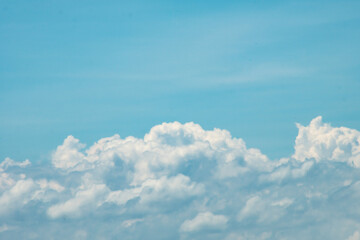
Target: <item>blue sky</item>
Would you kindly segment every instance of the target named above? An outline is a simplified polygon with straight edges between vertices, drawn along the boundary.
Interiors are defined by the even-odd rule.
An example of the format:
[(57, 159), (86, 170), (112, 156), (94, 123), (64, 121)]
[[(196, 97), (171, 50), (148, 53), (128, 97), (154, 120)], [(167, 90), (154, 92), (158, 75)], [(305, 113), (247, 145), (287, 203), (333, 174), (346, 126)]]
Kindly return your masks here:
[[(48, 224), (39, 224), (38, 228), (56, 232), (57, 227), (81, 222), (62, 237), (87, 236), (92, 232), (83, 226), (98, 224), (115, 203), (117, 211), (126, 211), (119, 219), (124, 226), (141, 224), (138, 237), (167, 225), (166, 217), (173, 217), (179, 220), (169, 222), (169, 231), (159, 238), (204, 239), (207, 229), (220, 225), (206, 238), (243, 239), (280, 238), (280, 233), (269, 233), (267, 221), (281, 221), (280, 228), (303, 208), (306, 215), (321, 199), (325, 201), (321, 214), (323, 220), (304, 218), (300, 225), (308, 226), (319, 220), (321, 225), (302, 233), (309, 236), (336, 223), (322, 222), (327, 216), (324, 212), (335, 205), (336, 197), (330, 196), (334, 190), (324, 183), (331, 175), (348, 189), (335, 189), (339, 191), (350, 191), (351, 199), (357, 199), (357, 150), (360, 125), (360, 1), (80, 1), (0, 0), (0, 161), (4, 161), (0, 167), (5, 185), (0, 202), (7, 203), (16, 184), (28, 184), (36, 193), (30, 191), (18, 198), (20, 213), (3, 213), (0, 208), (0, 232), (10, 238), (28, 235), (32, 227), (28, 224), (20, 231), (14, 231), (22, 221), (15, 217), (42, 212), (36, 218), (40, 223), (52, 219)], [(225, 148), (236, 156), (237, 165), (223, 165), (213, 159), (229, 157), (218, 149), (202, 149), (196, 154), (192, 152), (181, 161), (174, 157), (177, 168), (162, 172), (157, 168), (145, 173), (149, 181), (134, 183), (135, 176), (141, 172), (131, 153), (123, 154), (123, 143), (115, 137), (109, 142), (116, 145), (112, 160), (107, 159), (104, 164), (115, 164), (113, 169), (103, 168), (94, 160), (105, 156), (87, 152), (96, 141), (119, 133), (121, 140), (131, 135), (144, 144), (131, 143), (130, 148), (138, 149), (144, 147), (160, 160), (170, 143), (186, 141), (181, 137), (184, 132), (194, 137), (195, 148), (207, 141), (207, 137), (197, 135), (199, 131), (197, 127), (175, 124), (160, 131), (166, 137), (147, 141), (144, 135), (164, 122), (192, 122), (211, 132), (214, 128), (225, 129), (234, 137), (246, 142), (247, 149), (253, 148), (260, 149), (261, 155), (244, 149), (232, 138), (224, 137)], [(146, 194), (145, 188), (152, 188), (151, 179), (166, 187), (179, 182), (187, 203), (193, 204), (180, 216), (168, 209), (159, 210), (159, 215), (143, 211), (155, 199), (174, 194), (165, 191), (155, 196)], [(231, 196), (220, 187), (213, 192), (229, 197), (206, 202), (206, 190), (214, 183), (213, 172), (241, 179), (245, 176), (260, 181), (253, 185), (237, 185), (228, 179), (220, 183), (246, 192), (242, 195)], [(296, 201), (296, 184), (305, 184), (307, 192), (326, 186), (315, 202), (308, 205)], [(360, 233), (355, 231), (359, 226), (344, 216), (347, 223), (335, 239), (360, 239)], [(68, 214), (61, 206), (68, 201), (79, 204), (78, 215), (69, 217), (79, 220), (60, 221)], [(130, 191), (133, 197), (127, 202), (126, 209), (134, 205), (134, 209), (127, 211), (114, 197), (119, 189)], [(304, 137), (295, 122), (308, 127), (306, 131), (330, 140), (333, 146)], [(121, 188), (112, 186), (110, 179), (116, 180), (123, 179), (114, 173), (125, 169), (133, 174)], [(86, 206), (90, 213), (84, 210), (78, 197), (85, 188), (96, 196)], [(271, 212), (263, 215), (246, 210), (252, 203)], [(239, 223), (252, 228), (250, 232), (235, 233)], [(272, 203), (261, 201), (268, 191), (272, 191)], [(266, 167), (258, 163), (264, 156), (273, 163)], [(157, 152), (149, 142), (165, 147), (164, 153)], [(220, 210), (221, 201), (232, 201), (229, 208)], [(316, 116), (322, 116), (325, 123), (331, 123), (331, 127), (316, 122)], [(125, 240), (135, 232), (121, 230)], [(87, 214), (95, 214), (94, 222), (86, 222)], [(40, 177), (57, 183), (37, 183)], [(298, 236), (297, 230), (291, 230), (285, 236)], [(212, 160), (203, 168), (200, 159)], [(150, 225), (155, 220), (165, 224), (157, 226)], [(40, 190), (47, 199), (37, 198)], [(188, 158), (197, 160), (186, 166)], [(177, 200), (173, 203), (183, 206), (184, 202)], [(117, 158), (123, 159), (127, 164), (118, 163)], [(99, 173), (88, 169), (100, 167)], [(31, 179), (21, 177), (21, 170)], [(280, 219), (270, 219), (272, 212)], [(340, 130), (339, 126), (345, 126), (350, 131)], [(294, 208), (286, 212), (282, 206)], [(235, 196), (242, 200), (234, 204)], [(328, 129), (328, 136), (320, 129)], [(298, 175), (302, 170), (309, 175)], [(105, 172), (109, 174), (109, 179), (104, 178)], [(31, 166), (23, 160), (31, 160)], [(313, 188), (308, 184), (315, 180)], [(285, 196), (289, 188), (291, 196)], [(339, 167), (339, 172), (330, 170)], [(253, 164), (247, 157), (255, 159)], [(99, 209), (90, 204), (100, 205)]]
[(1, 157), (10, 156), (17, 159), (46, 160), (50, 151), (70, 133), (90, 144), (99, 138), (118, 133), (122, 136), (134, 135), (140, 137), (156, 124), (175, 120), (183, 122), (193, 121), (208, 129), (216, 127), (228, 129), (235, 136), (244, 138), (252, 147), (259, 147), (272, 156), (277, 157), (291, 153), (292, 145), (288, 143), (296, 136), (295, 122), (305, 123), (320, 114), (332, 122), (359, 129), (359, 74), (360, 36), (358, 15), (360, 4), (356, 1), (196, 1), (151, 1), (133, 1), (129, 3), (121, 1), (60, 1), (7, 1), (3, 0), (0, 9), (0, 58), (1, 100), (0, 133)]

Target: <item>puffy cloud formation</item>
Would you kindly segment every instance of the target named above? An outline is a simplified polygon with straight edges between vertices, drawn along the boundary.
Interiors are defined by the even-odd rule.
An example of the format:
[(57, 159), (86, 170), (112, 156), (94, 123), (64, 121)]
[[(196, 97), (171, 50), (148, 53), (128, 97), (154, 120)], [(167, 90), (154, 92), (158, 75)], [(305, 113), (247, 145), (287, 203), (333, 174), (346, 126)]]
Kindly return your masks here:
[(218, 129), (206, 130), (194, 123), (165, 123), (155, 126), (142, 138), (113, 136), (101, 139), (88, 148), (73, 136), (69, 136), (54, 151), (49, 164), (30, 164), (29, 159), (19, 163), (7, 157), (0, 165), (0, 239), (7, 239), (170, 239), (359, 239), (360, 213), (357, 203), (360, 198), (360, 133), (356, 130), (343, 127), (338, 128), (322, 122), (321, 117), (317, 117), (307, 126), (297, 125), (299, 132), (295, 142), (295, 152), (291, 156), (271, 160), (258, 149), (248, 148), (242, 139), (232, 137), (228, 131)]
[(359, 168), (360, 166), (360, 133), (356, 130), (343, 127), (338, 128), (334, 128), (327, 124), (322, 123), (322, 117), (317, 117), (311, 121), (309, 126), (305, 127), (298, 124), (299, 133), (296, 139), (295, 152), (293, 156), (295, 159), (303, 162), (311, 158), (317, 161), (330, 161), (345, 162), (352, 166)]

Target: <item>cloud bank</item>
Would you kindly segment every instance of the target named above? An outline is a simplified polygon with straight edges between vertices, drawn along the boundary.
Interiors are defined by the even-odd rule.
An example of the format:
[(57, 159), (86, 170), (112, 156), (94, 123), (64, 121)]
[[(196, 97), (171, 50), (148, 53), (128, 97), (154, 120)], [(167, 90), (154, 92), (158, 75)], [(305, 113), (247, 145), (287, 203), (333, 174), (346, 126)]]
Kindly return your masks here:
[(270, 159), (258, 149), (248, 148), (242, 139), (232, 137), (228, 131), (219, 129), (205, 130), (198, 124), (172, 122), (155, 126), (142, 138), (113, 136), (101, 139), (88, 148), (73, 136), (69, 136), (54, 151), (51, 158), (51, 164), (35, 165), (28, 160), (19, 163), (7, 157), (0, 165), (0, 239), (205, 239), (359, 239), (360, 220), (360, 209), (357, 204), (360, 198), (360, 132), (346, 127), (335, 127), (323, 122), (321, 117), (317, 117), (307, 126), (297, 125), (299, 132), (294, 144), (294, 154), (280, 159)]

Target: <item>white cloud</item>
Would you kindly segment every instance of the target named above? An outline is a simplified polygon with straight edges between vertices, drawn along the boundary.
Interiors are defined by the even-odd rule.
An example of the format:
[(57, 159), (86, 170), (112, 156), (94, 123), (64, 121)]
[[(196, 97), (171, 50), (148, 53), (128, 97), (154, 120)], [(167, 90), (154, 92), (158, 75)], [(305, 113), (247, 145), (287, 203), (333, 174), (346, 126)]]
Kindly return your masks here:
[(106, 202), (114, 203), (118, 205), (122, 205), (126, 204), (129, 200), (139, 197), (142, 190), (142, 188), (130, 188), (132, 189), (119, 190), (110, 192), (106, 200)]
[(140, 218), (136, 218), (138, 219), (130, 219), (122, 222), (122, 226), (126, 228), (128, 228), (135, 225), (137, 223), (144, 221), (144, 219)]
[(270, 173), (266, 174), (263, 174), (260, 178), (262, 179), (260, 180), (271, 181), (280, 182), (288, 178), (295, 178), (293, 179), (304, 177), (311, 168), (313, 167), (314, 163), (312, 160), (308, 160), (304, 162), (297, 162), (293, 160), (295, 159), (291, 159), (291, 161), (281, 161), (281, 160), (277, 163), (277, 167), (273, 169)]
[(85, 147), (85, 145), (80, 143), (79, 140), (70, 135), (64, 140), (63, 144), (59, 146), (53, 154), (52, 159), (52, 161), (55, 167), (58, 168), (69, 171), (82, 171), (88, 168), (89, 168), (84, 154), (79, 151)]
[(81, 216), (82, 214), (90, 211), (95, 209), (103, 203), (106, 197), (110, 191), (105, 184), (100, 184), (92, 182), (91, 176), (85, 175), (83, 178), (83, 182), (81, 186), (77, 189), (74, 197), (68, 200), (63, 203), (59, 203), (50, 207), (47, 212), (51, 218), (57, 218), (62, 216), (77, 217)]
[(257, 195), (249, 198), (246, 202), (245, 206), (242, 208), (237, 217), (238, 221), (242, 221), (247, 220), (250, 218), (255, 218), (257, 223), (266, 223), (266, 224), (274, 222), (280, 219), (284, 215), (286, 214), (286, 208), (290, 206), (293, 202), (293, 199), (288, 198), (276, 199), (271, 199), (274, 197), (267, 192), (267, 193), (262, 196)]
[(24, 180), (21, 180), (17, 181), (15, 185), (6, 191), (2, 193), (2, 194), (0, 198), (0, 215), (8, 212), (18, 207), (21, 207), (31, 200), (31, 195), (36, 186), (32, 179), (28, 179)]
[(247, 200), (245, 205), (244, 207), (241, 211), (238, 216), (238, 220), (240, 221), (246, 218), (247, 217), (259, 212), (261, 212), (263, 209), (262, 203), (260, 197), (258, 196), (254, 196)]
[[(243, 140), (232, 138), (228, 131), (216, 129), (212, 131), (205, 131), (199, 125), (192, 123), (181, 124), (177, 122), (172, 123), (166, 123), (153, 127), (147, 135), (142, 139), (131, 137), (123, 139), (118, 135), (100, 140), (88, 149), (82, 152), (81, 151), (85, 146), (72, 136), (67, 137), (62, 145), (57, 148), (53, 155), (52, 160), (55, 167), (69, 171), (83, 171), (91, 169), (103, 169), (104, 166), (111, 167), (114, 165), (114, 160), (118, 158), (131, 168), (133, 172), (128, 174), (132, 185), (140, 185), (148, 179), (154, 179), (168, 174), (175, 173), (177, 169), (191, 162), (207, 159), (209, 166), (219, 165), (219, 171), (222, 178), (236, 176), (247, 169), (266, 171), (272, 170), (272, 165), (268, 158), (257, 149), (247, 149)], [(232, 165), (232, 169), (239, 169), (235, 171), (221, 165), (228, 165)], [(244, 166), (238, 166), (239, 162)]]
[(180, 174), (176, 176), (171, 178), (163, 177), (159, 178), (161, 179), (156, 180), (150, 179), (143, 183), (142, 188), (144, 190), (141, 196), (141, 202), (145, 202), (164, 201), (175, 199), (183, 199), (191, 196), (195, 196), (203, 193), (204, 189), (203, 185), (194, 183), (191, 182), (189, 177)]
[[(332, 229), (333, 225), (347, 227), (343, 232), (326, 232), (329, 239), (349, 239), (349, 231), (360, 227), (355, 220), (360, 216), (356, 203), (360, 195), (360, 173), (358, 168), (359, 148), (359, 132), (353, 129), (333, 127), (323, 123), (319, 117), (311, 121), (309, 126), (298, 126), (299, 132), (295, 144), (295, 154), (276, 160), (271, 160), (258, 149), (248, 148), (242, 139), (232, 137), (228, 131), (219, 129), (205, 130), (198, 124), (165, 123), (155, 126), (142, 138), (113, 136), (101, 139), (88, 148), (71, 135), (52, 153), (52, 166), (33, 166), (29, 161), (19, 162), (6, 158), (0, 165), (0, 219), (20, 231), (4, 231), (0, 234), (18, 234), (13, 239), (32, 235), (29, 229), (36, 228), (37, 232), (46, 231), (42, 228), (54, 228), (61, 225), (69, 231), (63, 238), (83, 237), (104, 238), (142, 239), (141, 233), (156, 231), (164, 235), (149, 238), (180, 239), (290, 239), (309, 238), (325, 227)], [(31, 219), (42, 224), (35, 227), (24, 220), (22, 227), (16, 226), (20, 219)], [(294, 229), (284, 233), (283, 229)], [(358, 237), (357, 231), (351, 237)]]
[(49, 181), (45, 179), (41, 179), (35, 182), (38, 184), (39, 184), (40, 188), (43, 189), (50, 189), (54, 190), (58, 192), (61, 192), (65, 190), (65, 188), (58, 183), (54, 181)]
[(317, 162), (322, 161), (327, 161), (346, 162), (350, 165), (356, 167), (360, 167), (360, 132), (356, 130), (343, 127), (335, 128), (330, 126), (330, 124), (323, 123), (321, 117), (317, 117), (311, 121), (310, 125), (305, 127), (298, 124), (296, 125), (299, 129), (299, 133), (296, 139), (295, 149), (295, 153), (293, 156), (296, 160), (304, 162), (308, 159), (315, 159)]
[(293, 203), (293, 200), (288, 198), (284, 198), (284, 199), (279, 200), (271, 203), (272, 206), (286, 207), (285, 208), (289, 206)]
[(15, 184), (15, 180), (12, 178), (11, 178), (9, 174), (5, 172), (0, 172), (0, 188), (1, 190), (6, 189), (11, 186)]
[(225, 216), (221, 215), (216, 215), (210, 212), (203, 212), (198, 214), (195, 218), (188, 220), (187, 220), (181, 225), (180, 230), (180, 231), (185, 232), (191, 232), (203, 230), (217, 230), (226, 228), (227, 223), (229, 219)]
[(9, 168), (7, 167), (17, 166), (23, 168), (29, 166), (31, 164), (29, 160), (27, 158), (25, 161), (21, 162), (17, 162), (13, 160), (12, 159), (7, 157), (0, 165), (0, 168), (5, 169)]

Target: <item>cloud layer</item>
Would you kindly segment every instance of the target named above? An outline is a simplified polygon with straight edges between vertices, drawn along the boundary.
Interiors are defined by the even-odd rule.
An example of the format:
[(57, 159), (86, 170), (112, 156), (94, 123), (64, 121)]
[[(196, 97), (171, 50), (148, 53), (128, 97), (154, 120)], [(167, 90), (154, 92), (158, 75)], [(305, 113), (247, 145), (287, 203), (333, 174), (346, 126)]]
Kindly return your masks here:
[(88, 148), (73, 136), (69, 136), (54, 151), (49, 165), (31, 165), (30, 161), (17, 162), (7, 157), (0, 165), (0, 239), (175, 239), (359, 239), (360, 211), (357, 205), (360, 197), (360, 131), (343, 127), (333, 127), (329, 124), (323, 123), (321, 117), (317, 117), (307, 126), (297, 125), (299, 131), (292, 156), (271, 160), (258, 149), (248, 148), (242, 139), (232, 137), (228, 131), (217, 129), (207, 131), (197, 124), (165, 123), (155, 126), (142, 139), (131, 137), (122, 138), (118, 135), (101, 139)]

